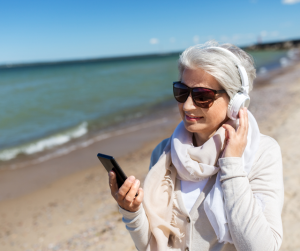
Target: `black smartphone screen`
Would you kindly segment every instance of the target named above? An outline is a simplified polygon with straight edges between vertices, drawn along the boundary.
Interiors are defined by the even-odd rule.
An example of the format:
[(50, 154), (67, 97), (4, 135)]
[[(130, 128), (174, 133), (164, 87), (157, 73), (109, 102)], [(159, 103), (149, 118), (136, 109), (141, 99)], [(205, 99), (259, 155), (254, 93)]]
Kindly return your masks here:
[(103, 165), (107, 171), (108, 172), (113, 171), (116, 173), (117, 183), (119, 188), (121, 187), (127, 178), (127, 177), (121, 168), (113, 157), (111, 156), (99, 153), (98, 153), (97, 157)]

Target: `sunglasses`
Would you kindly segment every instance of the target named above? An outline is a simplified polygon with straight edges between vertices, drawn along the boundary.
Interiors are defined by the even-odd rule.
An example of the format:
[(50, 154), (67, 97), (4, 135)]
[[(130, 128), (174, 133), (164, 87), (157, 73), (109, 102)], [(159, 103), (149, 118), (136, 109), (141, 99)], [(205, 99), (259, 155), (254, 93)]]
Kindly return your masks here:
[(196, 106), (203, 108), (208, 108), (212, 106), (214, 102), (215, 99), (215, 95), (221, 93), (226, 93), (226, 91), (224, 90), (215, 90), (207, 88), (201, 87), (199, 87), (191, 88), (184, 84), (179, 81), (177, 82), (173, 82), (173, 91), (175, 99), (180, 103), (184, 103), (187, 99), (189, 96), (191, 92), (192, 96), (192, 99)]

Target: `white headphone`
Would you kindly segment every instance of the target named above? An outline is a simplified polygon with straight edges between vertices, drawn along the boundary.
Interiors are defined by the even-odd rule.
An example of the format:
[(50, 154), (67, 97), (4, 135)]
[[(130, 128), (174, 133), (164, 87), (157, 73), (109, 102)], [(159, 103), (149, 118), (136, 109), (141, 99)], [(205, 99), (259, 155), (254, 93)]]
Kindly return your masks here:
[(236, 62), (234, 62), (238, 70), (241, 80), (241, 88), (230, 101), (228, 107), (227, 111), (227, 115), (230, 119), (235, 120), (237, 119), (238, 113), (240, 109), (244, 107), (248, 107), (250, 103), (250, 98), (248, 94), (249, 92), (249, 82), (247, 73), (245, 69), (241, 64), (239, 59), (235, 54), (228, 50), (224, 48), (220, 47), (209, 47), (209, 49), (216, 49), (222, 51), (226, 53), (232, 57), (233, 56), (234, 57)]

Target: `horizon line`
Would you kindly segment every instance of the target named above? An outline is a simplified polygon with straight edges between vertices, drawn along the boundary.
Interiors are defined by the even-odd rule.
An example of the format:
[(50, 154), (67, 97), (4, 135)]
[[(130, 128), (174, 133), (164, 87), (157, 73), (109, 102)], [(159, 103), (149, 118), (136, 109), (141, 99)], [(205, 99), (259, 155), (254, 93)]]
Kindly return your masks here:
[[(169, 56), (173, 56), (180, 53), (184, 50), (180, 50), (178, 51), (162, 52), (131, 55), (114, 56), (100, 57), (91, 58), (73, 59), (60, 60), (50, 61), (38, 61), (34, 62), (16, 63), (6, 63), (0, 64), (0, 69), (11, 68), (32, 67), (37, 66), (60, 65), (70, 64), (91, 63), (103, 62), (123, 60), (154, 57)], [(300, 39), (288, 39), (284, 40), (273, 42), (258, 43), (239, 47), (244, 50), (256, 50), (260, 48), (263, 49), (267, 48), (267, 46), (272, 46), (289, 42), (294, 43), (300, 44)]]
[(172, 56), (178, 54), (179, 54), (183, 51), (173, 51), (173, 52), (151, 53), (145, 54), (129, 55), (117, 56), (99, 57), (91, 58), (75, 59), (71, 59), (52, 61), (39, 61), (35, 62), (15, 63), (8, 63), (0, 64), (0, 69), (9, 68), (13, 68), (28, 67), (37, 66), (58, 65), (70, 64), (85, 63), (91, 63), (104, 62), (111, 61), (124, 60), (142, 58), (153, 57), (168, 56)]

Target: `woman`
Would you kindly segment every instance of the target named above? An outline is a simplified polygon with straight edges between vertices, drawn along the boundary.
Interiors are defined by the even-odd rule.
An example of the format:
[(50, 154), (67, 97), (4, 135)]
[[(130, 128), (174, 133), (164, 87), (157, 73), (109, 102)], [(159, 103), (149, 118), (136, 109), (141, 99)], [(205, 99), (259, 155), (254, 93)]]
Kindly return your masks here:
[(145, 180), (144, 189), (139, 188), (140, 182), (131, 175), (118, 191), (114, 172), (109, 173), (109, 181), (112, 195), (119, 204), (119, 210), (123, 215), (123, 220), (138, 250), (243, 250), (279, 250), (282, 240), (282, 229), (281, 214), (284, 196), (283, 187), (281, 151), (275, 140), (260, 133), (254, 117), (245, 107), (250, 103), (248, 93), (252, 88), (253, 81), (256, 75), (252, 57), (239, 48), (229, 44), (220, 45), (215, 42), (207, 42), (206, 44), (193, 46), (183, 52), (179, 60), (180, 81), (174, 82), (173, 89), (182, 120), (171, 137), (162, 141), (154, 150), (151, 157), (150, 170)]

